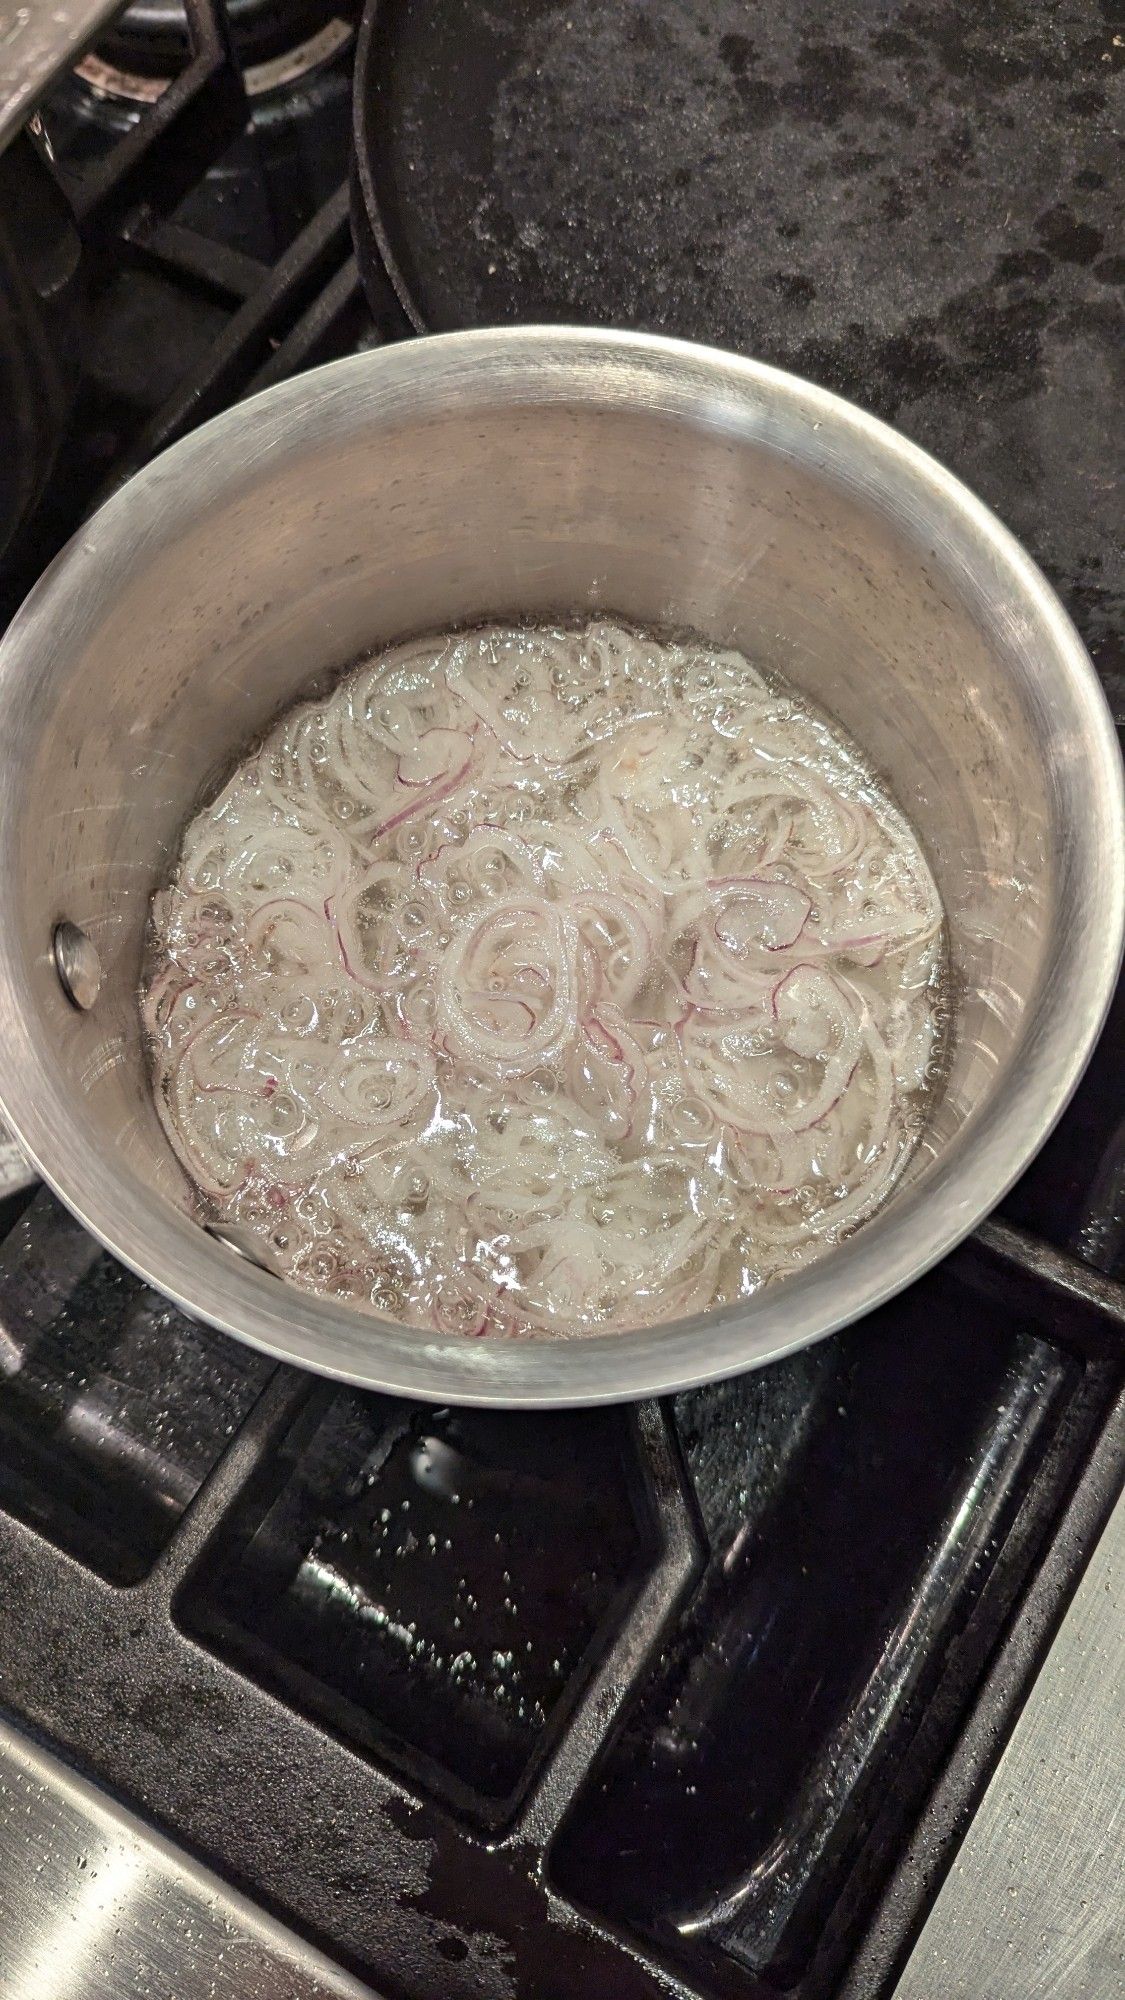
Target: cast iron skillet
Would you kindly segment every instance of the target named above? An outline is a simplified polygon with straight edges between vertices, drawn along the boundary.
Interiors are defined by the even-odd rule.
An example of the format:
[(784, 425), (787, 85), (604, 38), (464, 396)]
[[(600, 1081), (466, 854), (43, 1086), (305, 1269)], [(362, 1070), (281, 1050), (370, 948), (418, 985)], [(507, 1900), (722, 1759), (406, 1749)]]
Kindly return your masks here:
[(439, 330), (441, 322), (427, 312), (423, 275), (415, 265), (407, 245), (393, 168), (395, 19), (398, 9), (392, 0), (372, 0), (364, 11), (357, 41), (353, 78), (353, 155), (351, 217), (356, 257), (366, 291), (375, 311), (384, 298), (387, 278), (412, 331)]

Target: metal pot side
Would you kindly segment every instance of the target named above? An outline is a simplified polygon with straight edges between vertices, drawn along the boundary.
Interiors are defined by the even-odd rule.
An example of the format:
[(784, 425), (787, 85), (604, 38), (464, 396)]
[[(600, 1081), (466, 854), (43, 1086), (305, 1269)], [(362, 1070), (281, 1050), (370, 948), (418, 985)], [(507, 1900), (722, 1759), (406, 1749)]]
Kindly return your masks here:
[[(1086, 653), (1057, 599), (1020, 547), (964, 486), (899, 435), (819, 388), (729, 355), (645, 336), (532, 328), (444, 336), (338, 362), (273, 389), (209, 423), (130, 481), (61, 553), (9, 629), (0, 650), (0, 1110), (56, 1192), (116, 1255), (191, 1313), (289, 1362), (358, 1383), (429, 1400), (533, 1406), (606, 1402), (664, 1391), (758, 1366), (846, 1325), (928, 1268), (994, 1206), (1042, 1142), (1075, 1087), (1105, 1014), (1120, 959), (1124, 903), (1122, 775), (1110, 717)], [(920, 831), (945, 900), (960, 999), (950, 1074), (928, 1136), (891, 1201), (868, 1225), (802, 1272), (742, 1305), (666, 1326), (561, 1342), (436, 1339), (287, 1287), (202, 1230), (150, 1103), (136, 1001), (148, 904), (190, 812), (273, 715), (373, 644), (485, 617), (579, 615), (596, 610), (733, 644), (809, 693), (865, 746)], [(100, 988), (87, 1011), (66, 999), (52, 955), (54, 927), (65, 919), (87, 934), (100, 958)]]

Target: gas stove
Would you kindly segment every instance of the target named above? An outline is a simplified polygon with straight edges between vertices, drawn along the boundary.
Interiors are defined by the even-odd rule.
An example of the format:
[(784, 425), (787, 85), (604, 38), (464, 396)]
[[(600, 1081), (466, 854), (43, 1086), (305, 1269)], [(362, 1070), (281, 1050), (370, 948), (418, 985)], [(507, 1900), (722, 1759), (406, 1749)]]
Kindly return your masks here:
[[(1119, 1121), (1125, 1005), (1121, 993), (1086, 1080), (1052, 1140), (994, 1218), (938, 1270), (847, 1333), (757, 1374), (633, 1409), (529, 1415), (423, 1409), (298, 1375), (190, 1322), (112, 1261), (42, 1188), (0, 1202), (0, 1830), (51, 1791), (59, 1829), (102, 1857), (64, 1985), (50, 1947), (0, 1927), (18, 1995), (144, 1991), (136, 1963), (89, 1927), (130, 1840), (205, 1952), (217, 1993), (725, 2000), (868, 2000), (893, 1992), (1118, 1493), (1125, 1464), (1125, 1139)], [(381, 4), (360, 24), (347, 4), (141, 0), (68, 55), (2, 159), (0, 267), (15, 269), (9, 191), (38, 189), (29, 317), (5, 319), (1, 378), (51, 385), (6, 505), (0, 612), (6, 618), (88, 510), (155, 452), (233, 401), (311, 364), (450, 324), (570, 316), (721, 340), (845, 389), (949, 460), (1020, 532), (1077, 617), (1121, 722), (1119, 590), (1100, 413), (1117, 342), (1106, 98), (1117, 49), (1092, 3), (976, 22), (922, 7), (612, 6)], [(376, 178), (354, 155), (352, 85), (372, 91), (383, 157)], [(175, 1956), (156, 1991), (207, 1991)]]

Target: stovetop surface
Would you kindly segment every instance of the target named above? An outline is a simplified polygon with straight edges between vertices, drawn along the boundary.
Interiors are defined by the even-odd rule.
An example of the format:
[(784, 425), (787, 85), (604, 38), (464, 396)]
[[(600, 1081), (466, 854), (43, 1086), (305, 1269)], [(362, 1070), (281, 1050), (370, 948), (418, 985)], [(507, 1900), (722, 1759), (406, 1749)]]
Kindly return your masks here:
[(1125, 574), (1103, 423), (1120, 394), (1122, 254), (1115, 189), (1119, 152), (1114, 105), (1124, 46), (1113, 38), (1113, 2), (1008, 0), (984, 10), (956, 5), (780, 0), (768, 9), (739, 0), (657, 0), (641, 9), (589, 0), (511, 0), (483, 11), (463, 0), (438, 8), (400, 3), (389, 8), (384, 175), (398, 243), (434, 327), (535, 318), (645, 327), (749, 353), (833, 388), (898, 426), (954, 469), (997, 510), (1065, 594), (1122, 715), (1121, 613)]
[[(998, 1750), (1014, 1696), (1045, 1633), (1020, 1623), (1020, 1596), (1061, 1529), (1072, 1570), (1112, 1496), (1114, 1434), (1108, 1422), (1121, 1383), (1122, 1289), (999, 1225), (852, 1332), (755, 1375), (635, 1409), (536, 1416), (431, 1410), (337, 1387), (271, 1365), (187, 1320), (110, 1260), (44, 1190), (0, 1247), (0, 1687), (5, 1708), (385, 1992), (442, 1995), (836, 1992), (882, 1904), (883, 1953), (859, 1992), (879, 1991), (919, 1916), (919, 1881), (939, 1878), (951, 1828), (926, 1805), (972, 1707), (992, 1703)], [(958, 1777), (963, 1813), (987, 1770), (978, 1754)]]
[[(45, 1191), (0, 1213), (0, 1705), (388, 1996), (869, 1996), (890, 1990), (1120, 1481), (1125, 1343), (1121, 995), (1076, 1102), (995, 1223), (909, 1292), (840, 1337), (756, 1375), (636, 1409), (536, 1417), (423, 1410), (281, 1370), (184, 1318), (106, 1257)], [(395, 3), (388, 12), (388, 192), (437, 325), (544, 316), (640, 325), (716, 341), (812, 375), (896, 422), (977, 487), (1046, 567), (1085, 636), (1121, 722), (1120, 557), (1104, 424), (1121, 351), (1109, 116), (1119, 53), (1108, 6), (884, 7), (495, 5)], [(353, 45), (346, 9), (275, 9), (266, 59), (307, 50), (256, 81), (248, 115), (208, 85), (159, 179), (107, 169), (139, 117), (129, 35), (53, 93), (42, 122), (83, 209), (90, 244), (77, 402), (44, 505), (0, 577), (5, 616), (93, 501), (160, 445), (256, 386), (408, 330), (389, 285), (368, 301), (350, 248), (347, 108)]]

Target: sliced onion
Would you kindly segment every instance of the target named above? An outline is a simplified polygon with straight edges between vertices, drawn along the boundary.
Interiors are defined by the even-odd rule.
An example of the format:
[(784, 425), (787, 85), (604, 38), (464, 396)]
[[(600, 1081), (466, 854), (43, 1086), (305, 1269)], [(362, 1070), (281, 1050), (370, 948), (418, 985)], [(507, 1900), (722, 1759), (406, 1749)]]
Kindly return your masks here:
[(794, 885), (785, 881), (751, 878), (714, 878), (709, 885), (712, 895), (709, 928), (719, 946), (733, 956), (742, 957), (752, 950), (775, 952), (795, 946), (803, 935), (812, 909), (811, 897)]
[(474, 895), (494, 897), (527, 890), (538, 891), (544, 886), (544, 865), (526, 833), (488, 823), (474, 828), (463, 841), (445, 842), (416, 865), (416, 876), (425, 886), (445, 896), (450, 910), (454, 908), (457, 889), (463, 885)]
[(935, 1055), (932, 985), (941, 955), (941, 902), (908, 826), (841, 738), (734, 655), (653, 641), (601, 619), (580, 630), (498, 628), (403, 646), (356, 669), (330, 696), (290, 713), (187, 830), (176, 880), (153, 901), (154, 951), (142, 1003), (164, 1129), (213, 1212), (269, 1240), (271, 1258), (301, 1283), (436, 1330), (497, 1339), (652, 1322), (746, 1293), (865, 1219), (893, 1187), (911, 1147)]
[[(573, 921), (553, 906), (528, 899), (514, 899), (489, 909), (481, 921), (459, 933), (447, 952), (438, 980), (439, 1002), (448, 1039), (460, 1056), (497, 1065), (503, 1073), (524, 1073), (555, 1053), (575, 1032), (577, 937)], [(495, 1002), (501, 996), (521, 1002), (518, 1014), (498, 1015)]]
[(770, 1009), (726, 1019), (696, 1014), (686, 1023), (682, 1037), (686, 1067), (700, 1095), (736, 1129), (779, 1140), (807, 1129), (832, 1109), (847, 1088), (859, 1058), (863, 1022), (836, 981), (818, 968), (801, 965), (786, 975), (772, 992)]
[(372, 817), (359, 823), (358, 829), (374, 844), (421, 815), (433, 812), (436, 807), (449, 800), (465, 783), (469, 775), (472, 759), (471, 750), (462, 763), (448, 771), (428, 785), (414, 785), (403, 781), (403, 787), (410, 795), (406, 803), (387, 814)]
[(585, 890), (569, 900), (587, 956), (589, 989), (600, 999), (604, 994), (617, 1008), (630, 1005), (655, 965), (655, 934), (661, 918), (654, 914), (652, 901), (610, 890)]
[(467, 731), (434, 726), (424, 730), (410, 748), (399, 755), (396, 782), (412, 790), (427, 789), (446, 784), (456, 772), (463, 775), (467, 772), (473, 749), (473, 735)]
[(637, 1107), (647, 1081), (648, 1064), (645, 1051), (629, 1031), (622, 1018), (606, 1007), (601, 1016), (592, 1012), (583, 1023), (570, 1055), (567, 1076), (569, 1097), (581, 1112), (590, 1117), (611, 1142), (620, 1142), (630, 1137)]
[(316, 907), (292, 898), (271, 898), (256, 907), (246, 923), (246, 937), (253, 955), (282, 970), (310, 973), (323, 964), (325, 953), (325, 909), (323, 903)]
[(415, 1112), (423, 1100), (432, 1096), (436, 1079), (435, 1062), (426, 1050), (408, 1047), (390, 1037), (374, 1037), (346, 1049), (330, 1064), (317, 1088), (317, 1099), (327, 1112), (374, 1135), (380, 1128), (396, 1125)]

